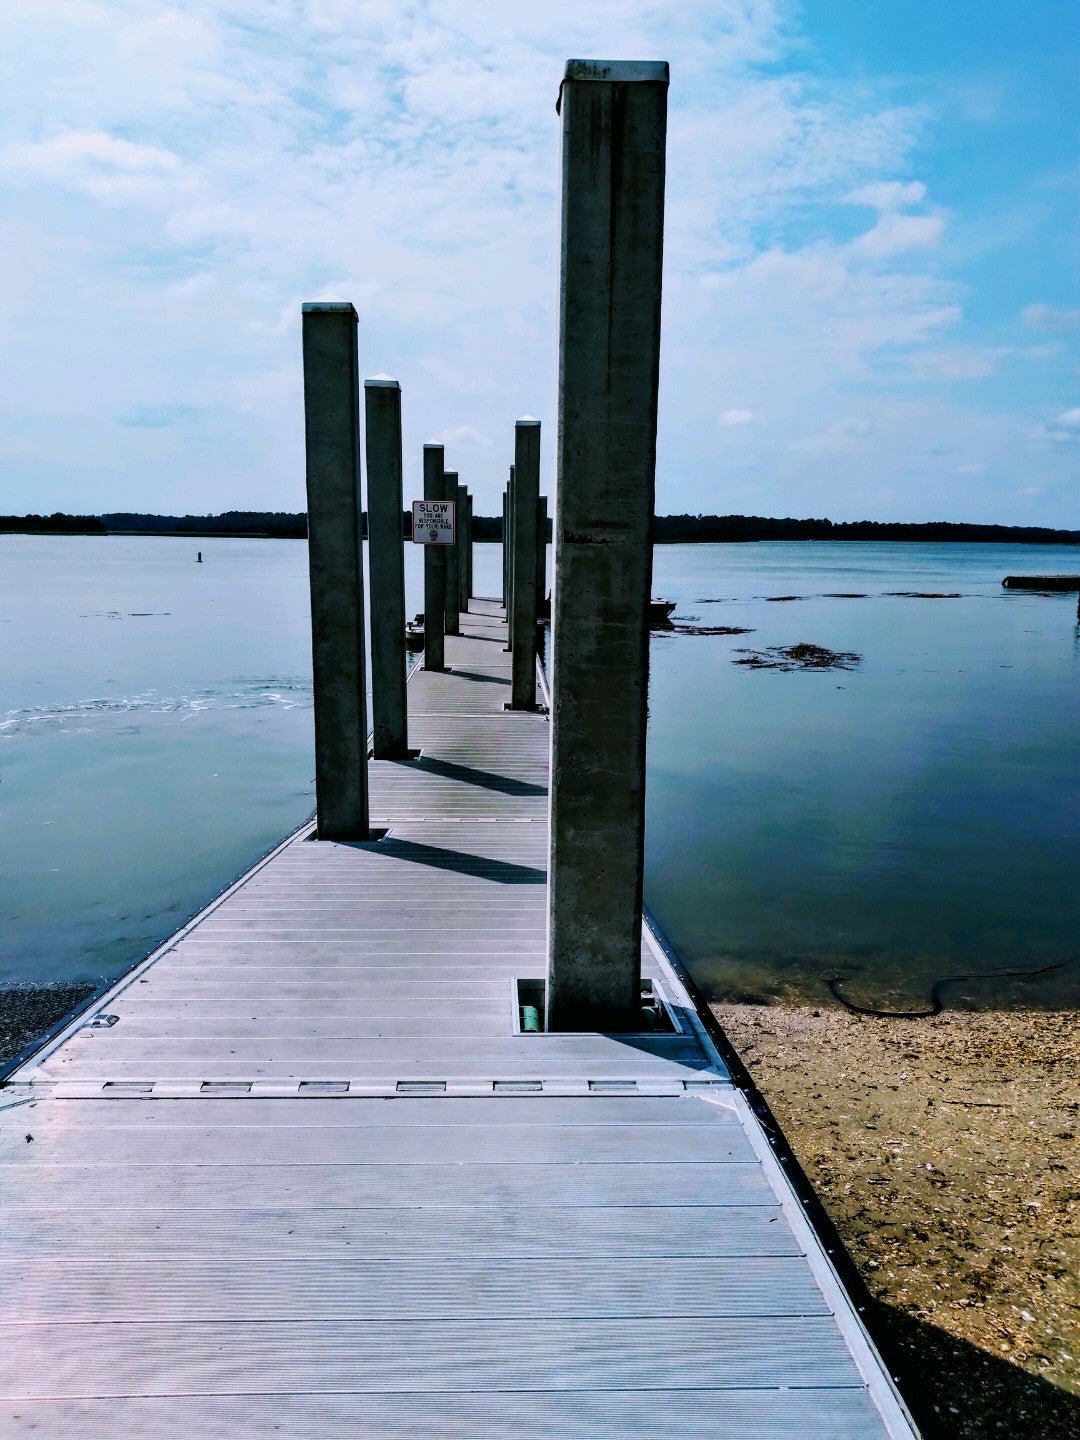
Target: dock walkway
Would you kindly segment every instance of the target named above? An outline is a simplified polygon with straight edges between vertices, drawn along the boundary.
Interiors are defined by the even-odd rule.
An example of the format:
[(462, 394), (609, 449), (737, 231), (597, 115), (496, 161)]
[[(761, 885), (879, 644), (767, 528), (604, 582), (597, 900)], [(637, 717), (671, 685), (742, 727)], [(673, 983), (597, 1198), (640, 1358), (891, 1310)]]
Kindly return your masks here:
[(411, 763), (372, 762), (372, 822), (390, 831), (375, 844), (310, 843), (310, 826), (283, 844), (16, 1073), (0, 1096), (2, 1350), (0, 1434), (39, 1437), (287, 1436), (293, 1439), (465, 1437), (793, 1437), (863, 1440), (914, 1433), (790, 1189), (659, 948), (647, 935), (644, 967), (678, 1028), (636, 1036), (518, 1034), (516, 981), (544, 976), (548, 728), (545, 716), (504, 711), (510, 673), (500, 608), (479, 600), (447, 643), (447, 673), (416, 672), (409, 686)]

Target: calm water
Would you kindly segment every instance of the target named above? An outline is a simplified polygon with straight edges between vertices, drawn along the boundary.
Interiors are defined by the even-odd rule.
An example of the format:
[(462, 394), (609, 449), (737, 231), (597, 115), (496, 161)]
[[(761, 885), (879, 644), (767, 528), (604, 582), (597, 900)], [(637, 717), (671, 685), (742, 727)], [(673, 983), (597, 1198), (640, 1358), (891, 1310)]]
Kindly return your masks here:
[[(647, 897), (676, 945), (715, 994), (820, 996), (829, 975), (848, 974), (855, 996), (920, 999), (936, 975), (1030, 968), (1076, 958), (1080, 931), (1080, 659), (1075, 596), (1039, 597), (1000, 589), (1006, 572), (1077, 569), (1076, 549), (939, 545), (772, 544), (658, 548), (655, 589), (702, 623), (749, 626), (746, 637), (658, 636), (652, 646)], [(313, 809), (311, 696), (305, 545), (295, 542), (203, 539), (0, 537), (0, 869), (4, 933), (0, 981), (113, 977), (136, 960)], [(853, 672), (779, 673), (732, 665), (739, 646), (787, 645), (802, 640), (862, 655)], [(993, 979), (956, 988), (950, 998), (1060, 1000), (1074, 991), (1076, 965), (1025, 985)], [(499, 549), (477, 546), (477, 590), (497, 593)], [(408, 546), (409, 613), (421, 608), (419, 552)], [(925, 600), (888, 596), (892, 590), (961, 591), (961, 599)], [(829, 591), (865, 592), (863, 599), (826, 598)]]

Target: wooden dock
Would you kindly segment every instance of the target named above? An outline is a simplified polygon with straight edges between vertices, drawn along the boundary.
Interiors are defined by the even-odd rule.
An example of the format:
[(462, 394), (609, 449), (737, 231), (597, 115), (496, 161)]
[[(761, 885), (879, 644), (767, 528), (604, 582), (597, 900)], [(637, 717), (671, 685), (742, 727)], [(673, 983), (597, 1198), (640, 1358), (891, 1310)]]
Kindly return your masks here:
[(167, 1440), (217, 1435), (404, 1440), (426, 1437), (731, 1437), (870, 1440), (916, 1434), (749, 1109), (733, 1086), (660, 947), (647, 937), (643, 967), (674, 1021), (672, 1031), (630, 1035), (519, 1033), (516, 982), (544, 976), (548, 728), (545, 716), (504, 711), (510, 676), (501, 610), (477, 600), (447, 644), (447, 673), (416, 672), (410, 684), (410, 737), (420, 760), (372, 763), (372, 820), (390, 831), (376, 844), (310, 842), (310, 826), (272, 853), (16, 1073), (0, 1096), (2, 1224), (0, 1431), (6, 1436)]

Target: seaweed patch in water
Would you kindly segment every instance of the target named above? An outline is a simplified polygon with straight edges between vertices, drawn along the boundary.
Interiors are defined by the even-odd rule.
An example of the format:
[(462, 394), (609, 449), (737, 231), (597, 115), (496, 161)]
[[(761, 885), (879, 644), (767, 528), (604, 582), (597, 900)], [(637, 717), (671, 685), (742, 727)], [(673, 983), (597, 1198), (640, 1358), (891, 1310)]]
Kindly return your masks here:
[(810, 643), (802, 642), (789, 646), (774, 646), (762, 651), (744, 649), (739, 652), (744, 658), (735, 659), (732, 663), (760, 669), (767, 668), (788, 671), (799, 669), (820, 670), (852, 670), (863, 658), (855, 652), (838, 652)]
[(868, 598), (867, 592), (824, 592), (823, 598)]
[[(693, 623), (677, 623), (669, 622), (662, 626), (652, 628), (654, 634), (721, 635), (739, 635), (753, 632), (751, 627), (731, 626), (710, 626)], [(685, 622), (689, 622), (697, 617), (680, 617)]]
[(773, 596), (764, 597), (765, 601), (773, 603), (795, 601), (805, 598), (797, 595), (777, 595)]
[(942, 599), (947, 598), (962, 598), (961, 592), (931, 592), (909, 591), (899, 591), (895, 592), (885, 592), (887, 595), (908, 598)]

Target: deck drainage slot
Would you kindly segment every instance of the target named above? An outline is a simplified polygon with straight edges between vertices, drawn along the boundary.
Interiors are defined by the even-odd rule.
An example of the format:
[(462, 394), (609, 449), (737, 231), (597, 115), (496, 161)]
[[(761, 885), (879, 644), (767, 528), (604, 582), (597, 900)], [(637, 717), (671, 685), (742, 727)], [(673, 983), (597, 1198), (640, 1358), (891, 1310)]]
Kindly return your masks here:
[(103, 1092), (115, 1096), (138, 1095), (152, 1093), (155, 1082), (123, 1081), (104, 1082), (102, 1088)]
[(492, 1089), (497, 1093), (532, 1093), (541, 1092), (543, 1088), (543, 1082), (539, 1080), (494, 1080)]
[(590, 1092), (609, 1093), (630, 1093), (637, 1091), (637, 1082), (633, 1080), (588, 1080), (588, 1087)]
[(210, 1081), (203, 1081), (200, 1086), (200, 1093), (205, 1095), (222, 1097), (246, 1095), (252, 1091), (252, 1082)]
[(705, 1080), (687, 1080), (683, 1081), (683, 1088), (688, 1091), (695, 1091), (707, 1089), (724, 1088), (729, 1088), (726, 1082), (721, 1080), (707, 1079)]
[(420, 1095), (446, 1093), (446, 1081), (400, 1080), (396, 1084), (396, 1092), (401, 1094)]
[[(516, 1008), (514, 1033), (527, 1034), (546, 1033), (546, 980), (537, 978), (518, 978), (514, 983), (514, 999)], [(647, 978), (641, 980), (641, 999), (640, 1022), (633, 1030), (624, 1033), (644, 1034), (649, 1033), (681, 1033), (682, 1028), (675, 1020), (664, 998), (651, 979)]]
[(317, 1095), (336, 1095), (348, 1093), (350, 1086), (350, 1081), (316, 1080), (300, 1081), (298, 1089), (299, 1093)]

